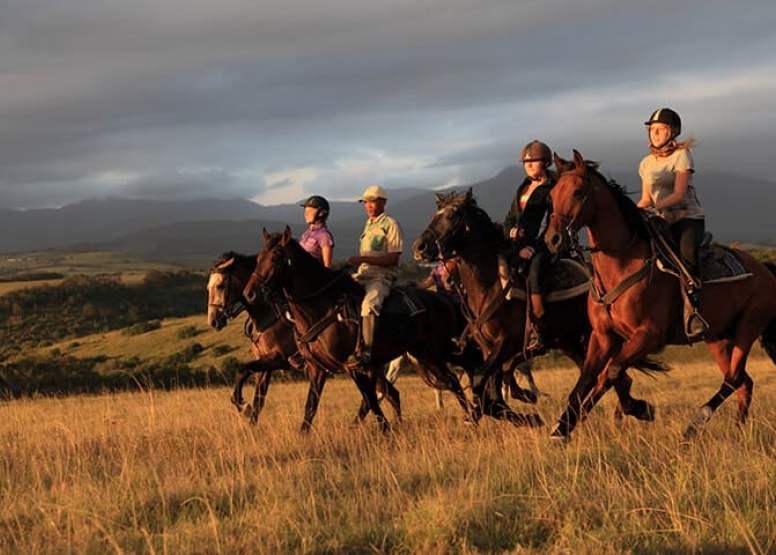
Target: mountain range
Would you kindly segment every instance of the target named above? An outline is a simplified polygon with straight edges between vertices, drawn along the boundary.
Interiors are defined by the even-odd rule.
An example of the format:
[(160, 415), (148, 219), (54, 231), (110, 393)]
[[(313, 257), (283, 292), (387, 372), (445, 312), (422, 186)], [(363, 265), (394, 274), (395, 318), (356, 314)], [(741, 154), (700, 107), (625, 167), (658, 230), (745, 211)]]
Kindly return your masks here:
[[(50, 249), (106, 250), (127, 253), (144, 259), (180, 262), (189, 265), (202, 266), (222, 253), (231, 250), (246, 253), (258, 252), (262, 241), (261, 230), (280, 231), (288, 224), (297, 236), (305, 229), (300, 202), (275, 206), (263, 206), (244, 199), (210, 199), (187, 201), (102, 199), (85, 201), (54, 209), (0, 210), (0, 253), (16, 253)], [(716, 240), (728, 243), (736, 241), (763, 244), (776, 244), (776, 226), (772, 222), (772, 203), (762, 201), (772, 196), (776, 183), (721, 174), (704, 174), (695, 176), (694, 181), (707, 213), (707, 230), (712, 232)], [(407, 247), (424, 229), (435, 209), (435, 190), (408, 188), (391, 190), (386, 210), (399, 221), (403, 228)], [(480, 205), (496, 220), (502, 219), (524, 174), (520, 166), (510, 166), (491, 178), (470, 185)], [(331, 213), (328, 224), (335, 238), (335, 258), (342, 259), (355, 253), (365, 218), (363, 207), (357, 202), (331, 201)], [(631, 191), (638, 191), (638, 177), (625, 175), (611, 175)], [(454, 189), (463, 193), (469, 186), (461, 186)]]

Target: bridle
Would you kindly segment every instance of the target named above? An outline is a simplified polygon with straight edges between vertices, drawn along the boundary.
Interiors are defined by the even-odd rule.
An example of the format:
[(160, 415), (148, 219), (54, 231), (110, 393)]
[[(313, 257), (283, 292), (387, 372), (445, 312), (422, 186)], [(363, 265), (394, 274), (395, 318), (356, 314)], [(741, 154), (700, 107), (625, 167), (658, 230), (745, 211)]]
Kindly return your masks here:
[[(462, 229), (464, 234), (469, 229), (463, 217), (459, 217), (455, 224), (446, 230), (444, 234), (440, 234), (432, 228), (431, 224), (425, 229), (424, 233), (429, 235), (433, 241), (437, 251), (439, 260), (447, 261), (457, 256), (457, 251), (449, 246), (459, 235)], [(439, 210), (438, 212), (439, 216), (444, 211), (453, 209), (457, 207), (448, 206)], [(457, 211), (460, 212), (460, 207)]]
[(578, 210), (572, 215), (553, 211), (550, 215), (550, 219), (557, 219), (561, 222), (563, 231), (568, 242), (570, 251), (575, 252), (582, 252), (584, 251), (592, 253), (600, 252), (613, 254), (627, 252), (636, 242), (638, 238), (638, 232), (636, 229), (631, 238), (625, 246), (617, 248), (605, 248), (598, 245), (590, 247), (581, 245), (578, 238), (578, 231), (582, 226), (575, 226), (579, 217), (593, 193), (598, 191), (598, 185), (594, 184), (590, 176), (586, 173), (578, 176), (584, 184), (573, 193), (576, 197), (577, 192), (584, 190), (584, 193), (580, 202)]
[(224, 290), (225, 303), (208, 303), (208, 307), (212, 307), (222, 312), (227, 319), (233, 319), (246, 309), (246, 304), (242, 294), (240, 295), (239, 300), (227, 306), (225, 301), (231, 298), (231, 290), (233, 277), (230, 272), (226, 272), (221, 270), (216, 269), (211, 272), (225, 277), (226, 284)]

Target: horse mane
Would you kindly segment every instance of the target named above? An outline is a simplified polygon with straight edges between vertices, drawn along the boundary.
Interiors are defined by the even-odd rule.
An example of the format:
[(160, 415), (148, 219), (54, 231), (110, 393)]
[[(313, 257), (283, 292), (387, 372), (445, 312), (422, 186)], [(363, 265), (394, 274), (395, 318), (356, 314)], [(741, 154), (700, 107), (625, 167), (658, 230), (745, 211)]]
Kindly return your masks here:
[(212, 264), (210, 270), (211, 273), (217, 270), (221, 265), (230, 260), (234, 259), (236, 265), (240, 267), (246, 267), (252, 269), (255, 267), (256, 259), (256, 255), (247, 255), (233, 251), (228, 251), (221, 254)]
[(508, 243), (503, 234), (503, 225), (499, 222), (494, 222), (488, 213), (478, 205), (476, 198), (472, 195), (468, 194), (458, 194), (451, 192), (450, 194), (437, 195), (437, 208), (441, 209), (448, 206), (452, 206), (461, 210), (464, 214), (468, 214), (474, 221), (482, 224), (484, 235), (486, 242), (495, 246), (498, 251)]
[[(625, 187), (612, 178), (607, 179), (599, 170), (599, 163), (591, 160), (585, 160), (585, 171), (595, 178), (599, 180), (609, 188), (629, 228), (635, 230), (640, 238), (650, 240), (650, 235), (641, 212), (634, 201), (630, 198), (630, 194)], [(556, 160), (556, 167), (558, 171), (558, 175), (575, 170), (574, 161)]]
[[(322, 283), (330, 283), (337, 279), (342, 274), (348, 271), (347, 267), (337, 270), (328, 268), (322, 264), (311, 254), (302, 247), (297, 240), (291, 237), (284, 247), (287, 252), (295, 257), (299, 257), (304, 263), (316, 272), (314, 279), (318, 280)], [(339, 291), (343, 293), (359, 293), (363, 294), (363, 286), (354, 280), (350, 274), (346, 279), (341, 279), (332, 286), (332, 290)], [(280, 240), (281, 233), (272, 233), (267, 241), (268, 245), (271, 241), (277, 242)]]

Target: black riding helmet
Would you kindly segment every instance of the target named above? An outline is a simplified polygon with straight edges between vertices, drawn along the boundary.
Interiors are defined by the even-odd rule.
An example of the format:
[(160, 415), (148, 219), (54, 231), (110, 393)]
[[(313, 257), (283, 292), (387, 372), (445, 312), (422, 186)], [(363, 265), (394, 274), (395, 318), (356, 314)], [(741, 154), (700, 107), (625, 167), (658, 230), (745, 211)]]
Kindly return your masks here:
[(315, 208), (319, 211), (317, 219), (322, 220), (326, 220), (329, 214), (330, 206), (328, 202), (324, 197), (317, 195), (313, 195), (308, 198), (301, 206), (305, 208), (307, 207), (311, 207)]
[(681, 119), (677, 112), (669, 108), (659, 108), (652, 113), (648, 120), (643, 123), (647, 126), (657, 123), (667, 124), (672, 130), (672, 139), (678, 136), (681, 132)]

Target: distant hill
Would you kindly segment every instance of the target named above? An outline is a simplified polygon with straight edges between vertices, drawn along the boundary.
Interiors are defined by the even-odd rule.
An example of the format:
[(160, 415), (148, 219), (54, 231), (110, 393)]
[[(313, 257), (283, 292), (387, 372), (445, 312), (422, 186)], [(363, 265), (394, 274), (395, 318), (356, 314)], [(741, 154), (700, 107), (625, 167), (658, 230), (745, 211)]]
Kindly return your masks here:
[[(261, 247), (261, 228), (279, 232), (288, 223), (297, 236), (304, 230), (300, 205), (303, 199), (291, 204), (267, 207), (243, 199), (179, 201), (104, 199), (87, 201), (59, 208), (21, 211), (0, 209), (0, 251), (5, 253), (75, 247), (124, 252), (149, 260), (211, 260), (224, 251), (255, 252)], [(720, 242), (776, 243), (776, 225), (772, 224), (771, 206), (776, 184), (760, 180), (717, 174), (699, 174), (695, 178), (695, 183), (708, 214), (707, 227)], [(412, 242), (426, 226), (435, 209), (435, 192), (430, 189), (392, 189), (386, 210), (399, 220), (404, 230), (408, 253)], [(496, 220), (501, 220), (506, 212), (517, 185), (523, 178), (522, 167), (510, 166), (491, 178), (470, 185), (480, 205)], [(335, 258), (341, 259), (355, 253), (364, 221), (363, 206), (354, 202), (333, 202), (329, 223), (336, 240)], [(613, 174), (614, 178), (638, 194), (639, 180), (635, 174)], [(462, 193), (469, 186), (463, 186), (454, 188)]]

